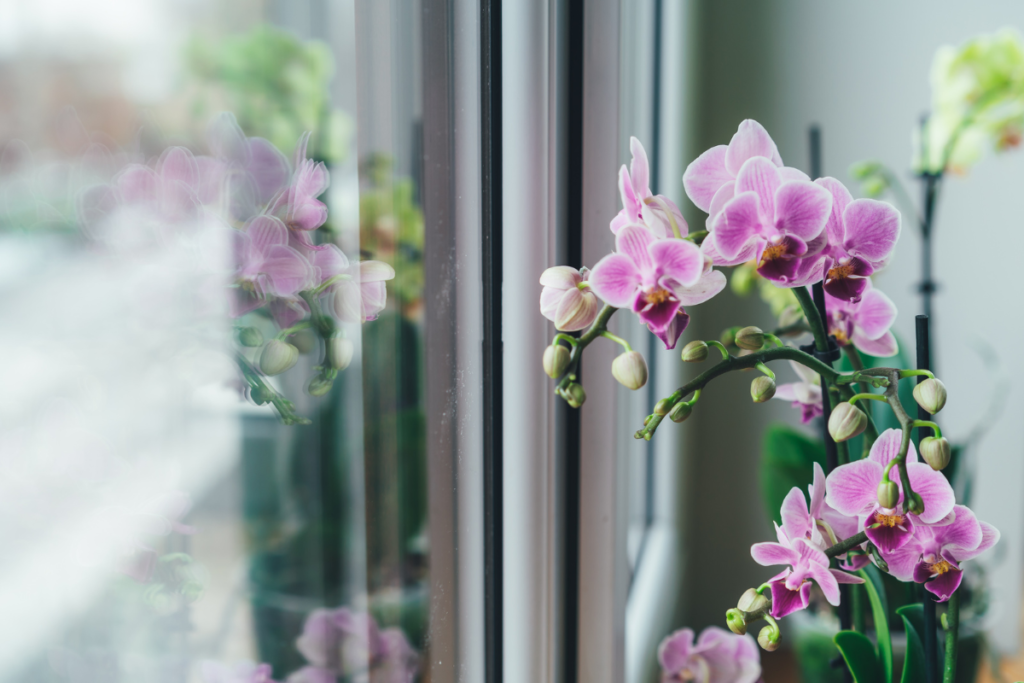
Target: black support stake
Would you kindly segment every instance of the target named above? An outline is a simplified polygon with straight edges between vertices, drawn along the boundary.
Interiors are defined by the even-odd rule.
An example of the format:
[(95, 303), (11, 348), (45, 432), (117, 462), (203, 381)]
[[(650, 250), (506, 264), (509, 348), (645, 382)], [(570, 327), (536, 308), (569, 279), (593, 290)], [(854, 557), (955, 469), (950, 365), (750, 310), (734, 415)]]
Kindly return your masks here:
[[(940, 683), (936, 603), (933, 595), (921, 586), (921, 590), (924, 615), (924, 645), (926, 661), (926, 677), (927, 683)], [(917, 315), (916, 320), (916, 336), (917, 368), (929, 370), (931, 365), (929, 315)], [(918, 446), (922, 437), (932, 434), (931, 428), (919, 427), (917, 431)], [(918, 419), (925, 420), (931, 420), (932, 416), (923, 408), (918, 406)], [(923, 376), (918, 378), (918, 383), (927, 379)]]

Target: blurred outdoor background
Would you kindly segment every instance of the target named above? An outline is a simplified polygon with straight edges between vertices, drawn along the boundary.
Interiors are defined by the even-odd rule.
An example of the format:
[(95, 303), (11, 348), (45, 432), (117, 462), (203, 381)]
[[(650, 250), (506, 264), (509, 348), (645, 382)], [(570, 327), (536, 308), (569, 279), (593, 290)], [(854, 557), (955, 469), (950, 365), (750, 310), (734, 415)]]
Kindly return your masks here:
[[(0, 609), (0, 682), (247, 681), (251, 665), (269, 663), (278, 682), (318, 662), (297, 641), (315, 610), (349, 610), (406, 639), (404, 677), (368, 681), (431, 680), (432, 628), (455, 617), (454, 597), (431, 593), (431, 518), (477, 478), (433, 486), (426, 367), (449, 360), (455, 349), (426, 346), (426, 303), (480, 290), (469, 277), (454, 291), (427, 291), (423, 250), (439, 234), (424, 225), (424, 100), (432, 85), (423, 78), (422, 55), (431, 35), (420, 0), (0, 0), (0, 414)], [(913, 132), (931, 105), (930, 68), (937, 49), (1005, 28), (1024, 30), (1024, 5), (1007, 0), (823, 3), (810, 0), (620, 0), (616, 66), (599, 73), (620, 95), (616, 164), (629, 162), (629, 135), (639, 136), (659, 170), (651, 190), (674, 199), (695, 231), (706, 217), (686, 199), (679, 179), (688, 162), (709, 146), (727, 143), (741, 119), (756, 118), (770, 131), (786, 164), (809, 171), (808, 127), (823, 131), (823, 172), (858, 188), (848, 169), (857, 161), (880, 160), (895, 170), (918, 202), (921, 186), (912, 171)], [(291, 160), (301, 135), (310, 132), (308, 156), (330, 170), (326, 235), (352, 260), (379, 259), (395, 269), (379, 319), (349, 328), (355, 358), (324, 397), (304, 392), (317, 353), (300, 356), (301, 376), (279, 381), (311, 426), (283, 426), (272, 409), (248, 402), (228, 347), (233, 322), (197, 272), (228, 267), (229, 252), (206, 223), (184, 238), (145, 222), (110, 222), (92, 190), (115, 182), (127, 163), (156, 165), (164, 149), (182, 145), (197, 157), (216, 154), (214, 123), (228, 111), (246, 136), (264, 138)], [(971, 507), (1002, 530), (1002, 543), (972, 570), (976, 599), (967, 620), (984, 682), (1024, 679), (1024, 413), (1021, 293), (1024, 253), (1024, 149), (991, 150), (944, 181), (935, 234), (934, 363), (950, 394), (941, 427), (964, 451)], [(764, 432), (774, 422), (816, 437), (785, 402), (750, 405), (747, 374), (721, 378), (693, 418), (657, 447), (631, 439), (653, 396), (614, 396), (615, 460), (622, 498), (599, 529), (622, 529), (623, 607), (614, 642), (587, 646), (625, 652), (624, 679), (656, 681), (656, 644), (672, 629), (719, 624), (739, 594), (768, 576), (750, 560), (749, 546), (774, 537), (766, 504)], [(793, 618), (783, 652), (763, 655), (766, 682), (836, 680), (819, 665), (835, 624), (817, 617)], [(895, 330), (911, 364), (915, 316), (920, 310), (920, 236), (906, 221), (895, 259), (874, 281), (900, 308)], [(697, 309), (684, 339), (714, 339), (733, 325), (777, 326), (777, 319), (755, 291), (741, 296), (732, 289)], [(672, 389), (683, 375), (677, 353), (643, 349)], [(528, 540), (504, 553), (549, 553), (559, 563), (561, 550)], [(604, 204), (617, 202), (615, 164), (603, 172)], [(588, 221), (584, 231), (604, 231), (615, 210)], [(467, 627), (461, 641), (483, 652), (482, 635)], [(528, 206), (536, 198), (506, 193), (506, 205)], [(547, 262), (522, 264), (533, 284)], [(506, 462), (527, 454), (513, 449), (516, 433), (506, 439)], [(471, 367), (458, 380), (473, 387), (483, 380)], [(536, 0), (554, 18), (566, 3)], [(540, 286), (505, 296), (537, 299)], [(539, 344), (535, 364), (519, 371), (541, 375)], [(506, 518), (536, 511), (506, 507)], [(520, 226), (505, 224), (506, 245)]]

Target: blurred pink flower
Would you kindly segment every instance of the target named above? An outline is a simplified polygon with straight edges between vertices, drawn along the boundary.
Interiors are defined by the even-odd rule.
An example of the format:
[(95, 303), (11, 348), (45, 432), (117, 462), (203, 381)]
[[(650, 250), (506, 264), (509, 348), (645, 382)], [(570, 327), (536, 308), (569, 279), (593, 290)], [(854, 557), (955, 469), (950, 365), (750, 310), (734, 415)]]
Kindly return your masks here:
[(232, 665), (228, 665), (212, 661), (203, 661), (200, 667), (200, 671), (203, 683), (276, 683), (271, 679), (272, 669), (270, 664), (257, 664), (250, 662), (239, 662)]
[(611, 222), (610, 228), (615, 234), (628, 225), (640, 223), (649, 229), (659, 238), (687, 236), (688, 226), (679, 209), (672, 200), (662, 195), (653, 195), (649, 187), (650, 178), (648, 157), (644, 148), (637, 138), (630, 137), (630, 146), (632, 157), (630, 169), (623, 165), (619, 173), (619, 189), (623, 208)]
[(822, 393), (819, 376), (801, 364), (790, 361), (791, 366), (800, 378), (800, 381), (778, 385), (774, 398), (793, 402), (792, 406), (801, 410), (801, 422), (805, 424), (811, 420), (823, 414)]
[(307, 618), (296, 646), (310, 664), (289, 676), (288, 683), (319, 683), (323, 681), (334, 681), (337, 676), (351, 676), (369, 672), (369, 683), (411, 683), (418, 668), (418, 655), (410, 646), (403, 632), (396, 628), (380, 630), (372, 616), (364, 613), (354, 613), (344, 606), (333, 610), (323, 609), (314, 610)]
[(314, 250), (324, 249), (324, 245), (314, 245), (308, 233), (323, 225), (327, 219), (327, 207), (317, 198), (329, 187), (329, 173), (323, 162), (317, 163), (310, 159), (305, 158), (309, 136), (307, 132), (300, 140), (295, 153), (295, 169), (289, 187), (274, 200), (268, 209), (268, 213), (279, 216), (300, 243)]
[(896, 320), (897, 310), (893, 302), (879, 290), (873, 289), (869, 279), (859, 280), (861, 295), (856, 302), (834, 297), (825, 290), (827, 319), (830, 334), (835, 337), (839, 345), (844, 346), (851, 344), (864, 353), (879, 358), (895, 356), (899, 350), (895, 336), (889, 330)]
[(695, 644), (693, 630), (685, 628), (672, 633), (661, 642), (658, 649), (658, 658), (662, 671), (661, 680), (666, 683), (673, 681), (692, 681), (702, 683), (754, 683), (759, 680), (761, 673), (760, 657), (757, 645), (752, 637), (737, 635), (713, 625), (703, 630)]
[(288, 233), (282, 221), (270, 216), (259, 216), (249, 223), (244, 231), (235, 231), (233, 235), (236, 264), (235, 281), (239, 286), (232, 301), (232, 315), (236, 317), (261, 306), (271, 297), (290, 297), (311, 285), (315, 274), (314, 269), (299, 252), (288, 246)]

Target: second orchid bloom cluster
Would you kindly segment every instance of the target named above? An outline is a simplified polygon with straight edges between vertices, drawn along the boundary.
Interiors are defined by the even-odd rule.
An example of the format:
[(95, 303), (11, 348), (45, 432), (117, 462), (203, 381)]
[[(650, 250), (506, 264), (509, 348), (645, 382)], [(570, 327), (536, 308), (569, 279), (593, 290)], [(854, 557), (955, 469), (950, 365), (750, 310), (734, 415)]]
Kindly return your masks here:
[[(782, 288), (805, 287), (822, 281), (828, 300), (827, 327), (840, 345), (852, 345), (878, 358), (895, 355), (898, 347), (890, 330), (897, 312), (890, 299), (872, 286), (869, 277), (890, 262), (900, 231), (900, 213), (890, 205), (873, 199), (855, 199), (840, 181), (827, 177), (813, 181), (801, 171), (784, 165), (773, 140), (758, 122), (746, 119), (728, 144), (710, 148), (689, 165), (682, 180), (687, 194), (697, 207), (707, 212), (706, 231), (691, 233), (678, 207), (666, 197), (650, 192), (647, 152), (636, 138), (631, 139), (632, 163), (619, 171), (619, 187), (623, 208), (610, 223), (617, 247), (588, 270), (556, 265), (541, 274), (541, 312), (563, 333), (591, 330), (599, 323), (599, 334), (625, 346), (611, 370), (617, 381), (634, 390), (646, 384), (647, 367), (642, 355), (603, 328), (602, 309), (628, 309), (671, 350), (689, 324), (688, 308), (709, 300), (724, 289), (727, 278), (713, 266), (732, 266), (751, 262), (760, 276)], [(585, 333), (579, 338), (561, 333), (545, 353), (544, 369), (555, 380), (574, 373), (580, 339), (589, 344)], [(576, 407), (586, 399), (582, 387), (572, 378), (559, 384), (559, 394)]]

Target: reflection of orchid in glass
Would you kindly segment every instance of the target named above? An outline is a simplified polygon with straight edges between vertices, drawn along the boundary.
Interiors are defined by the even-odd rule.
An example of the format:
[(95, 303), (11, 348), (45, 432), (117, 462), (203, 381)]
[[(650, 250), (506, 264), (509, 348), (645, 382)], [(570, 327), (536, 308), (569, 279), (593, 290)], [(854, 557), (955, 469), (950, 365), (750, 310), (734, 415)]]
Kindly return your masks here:
[(241, 662), (229, 665), (211, 661), (206, 661), (201, 663), (201, 675), (203, 683), (275, 683), (271, 677), (273, 668), (268, 664), (257, 664), (250, 662)]
[(296, 646), (310, 664), (289, 676), (288, 683), (319, 683), (336, 680), (338, 676), (350, 677), (354, 681), (364, 681), (368, 683), (411, 683), (418, 668), (418, 655), (412, 648), (401, 629), (395, 628), (380, 629), (372, 616), (342, 607), (333, 610), (323, 609), (314, 610), (307, 618), (302, 633), (296, 641)]

